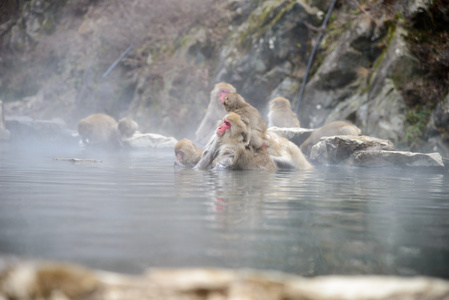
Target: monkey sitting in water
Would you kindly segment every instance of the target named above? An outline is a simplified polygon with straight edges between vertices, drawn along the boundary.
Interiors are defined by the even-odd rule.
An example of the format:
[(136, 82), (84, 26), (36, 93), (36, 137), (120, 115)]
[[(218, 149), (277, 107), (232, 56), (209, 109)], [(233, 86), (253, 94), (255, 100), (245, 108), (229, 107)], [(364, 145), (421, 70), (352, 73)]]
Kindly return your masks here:
[(203, 153), (203, 155), (196, 167), (202, 169), (212, 169), (216, 170), (220, 169), (239, 170), (275, 170), (276, 168), (267, 151), (263, 146), (256, 150), (250, 143), (249, 122), (246, 118), (232, 112), (225, 116), (222, 124), (217, 128), (213, 146), (215, 147), (207, 148)]
[(182, 138), (174, 147), (176, 157), (175, 166), (183, 168), (193, 168), (198, 162), (201, 158), (202, 150), (197, 147), (192, 141), (186, 138)]
[(256, 149), (260, 148), (266, 143), (265, 138), (267, 127), (265, 122), (257, 109), (245, 101), (243, 97), (237, 93), (231, 93), (225, 96), (223, 104), (227, 112), (233, 112), (245, 118), (249, 121), (249, 133), (250, 135), (249, 140), (251, 145)]
[(120, 144), (119, 137), (117, 131), (117, 123), (115, 119), (108, 115), (100, 113), (96, 114), (92, 114), (85, 118), (80, 120), (78, 124), (78, 132), (81, 138), (82, 142), (90, 147), (101, 147), (112, 150), (120, 148)]

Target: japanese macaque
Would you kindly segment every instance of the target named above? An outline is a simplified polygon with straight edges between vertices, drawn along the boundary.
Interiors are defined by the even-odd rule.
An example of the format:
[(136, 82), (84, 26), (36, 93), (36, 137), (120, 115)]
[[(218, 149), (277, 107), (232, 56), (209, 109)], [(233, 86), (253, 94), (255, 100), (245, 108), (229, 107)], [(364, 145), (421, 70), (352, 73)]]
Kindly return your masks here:
[(268, 127), (273, 127), (273, 126), (285, 128), (300, 127), (300, 123), (298, 118), (296, 114), (291, 109), (291, 105), (289, 100), (283, 97), (277, 97), (270, 101), (270, 106), (268, 116)]
[(216, 84), (214, 88), (210, 94), (210, 101), (207, 110), (206, 114), (196, 132), (196, 138), (200, 143), (205, 144), (213, 134), (217, 126), (217, 122), (223, 118), (226, 112), (223, 106), (224, 97), (228, 94), (236, 91), (235, 87), (230, 84), (223, 82), (221, 82)]
[(216, 139), (211, 139), (212, 143), (207, 144), (213, 148), (206, 148), (200, 161), (197, 166), (199, 169), (206, 169), (210, 168), (215, 169), (246, 170), (275, 170), (275, 166), (268, 153), (264, 147), (257, 149), (250, 145), (250, 135), (248, 127), (249, 123), (248, 119), (232, 112), (225, 116), (222, 125), (217, 128), (216, 133)]
[(79, 121), (78, 126), (78, 132), (84, 144), (92, 146), (100, 146), (113, 149), (120, 146), (119, 140), (117, 132), (117, 123), (114, 118), (108, 115), (99, 113), (100, 114), (93, 114)]
[(185, 168), (192, 168), (198, 163), (201, 158), (202, 150), (197, 147), (194, 142), (186, 138), (184, 138), (177, 142), (174, 148), (176, 157), (175, 166)]
[(303, 154), (298, 146), (289, 140), (280, 136), (275, 133), (268, 130), (266, 136), (268, 144), (267, 150), (274, 163), (278, 169), (310, 170), (314, 168), (308, 161)]
[(89, 270), (79, 266), (60, 263), (23, 263), (9, 267), (0, 274), (0, 299), (83, 299), (93, 293), (100, 285), (94, 273)]
[(361, 132), (359, 128), (352, 124), (344, 121), (334, 121), (323, 126), (313, 131), (309, 138), (308, 138), (301, 144), (300, 148), (305, 155), (309, 156), (312, 148), (319, 141), (321, 137), (333, 136), (342, 135), (351, 135), (358, 136)]
[(122, 140), (127, 139), (133, 136), (134, 134), (138, 129), (138, 124), (133, 120), (125, 117), (125, 118), (120, 119), (117, 125), (118, 134)]
[(265, 122), (257, 109), (246, 102), (242, 96), (236, 93), (231, 93), (225, 96), (223, 104), (227, 112), (233, 112), (249, 120), (249, 131), (250, 135), (249, 140), (250, 144), (256, 149), (261, 148), (265, 143), (265, 138), (267, 127)]

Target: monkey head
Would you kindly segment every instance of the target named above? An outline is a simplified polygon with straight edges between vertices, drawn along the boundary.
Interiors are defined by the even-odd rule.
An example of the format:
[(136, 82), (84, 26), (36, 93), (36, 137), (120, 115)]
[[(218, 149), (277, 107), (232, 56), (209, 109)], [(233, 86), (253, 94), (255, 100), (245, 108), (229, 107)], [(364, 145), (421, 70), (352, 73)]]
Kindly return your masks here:
[(239, 108), (241, 108), (247, 105), (246, 101), (244, 99), (240, 94), (236, 93), (230, 93), (224, 97), (223, 106), (224, 104), (225, 109), (227, 112), (231, 112)]
[(276, 109), (274, 110), (286, 109), (290, 109), (291, 105), (289, 100), (283, 97), (275, 97), (270, 103), (270, 110)]
[(214, 98), (219, 100), (220, 104), (223, 104), (225, 96), (236, 91), (235, 87), (227, 83), (223, 82), (218, 82), (220, 83), (217, 83), (211, 93), (212, 93), (211, 98)]
[(244, 143), (246, 146), (249, 142), (249, 120), (246, 118), (239, 115), (232, 112), (225, 116), (222, 124), (217, 128), (216, 133), (221, 139), (223, 143)]

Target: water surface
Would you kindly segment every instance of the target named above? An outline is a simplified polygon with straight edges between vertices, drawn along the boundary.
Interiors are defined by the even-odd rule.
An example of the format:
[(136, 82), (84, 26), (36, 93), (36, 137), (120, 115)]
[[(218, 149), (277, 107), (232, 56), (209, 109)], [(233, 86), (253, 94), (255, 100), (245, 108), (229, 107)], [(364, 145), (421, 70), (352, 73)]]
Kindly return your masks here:
[[(213, 267), (270, 269), (308, 276), (335, 274), (425, 275), (449, 278), (449, 173), (417, 170), (322, 167), (310, 172), (285, 171), (279, 172), (177, 170), (173, 168), (174, 154), (171, 149), (113, 153), (90, 153), (80, 149), (51, 149), (0, 145), (0, 254), (76, 262), (96, 268), (129, 273), (140, 273), (149, 267)], [(76, 162), (54, 160), (55, 156), (99, 159), (103, 162)]]

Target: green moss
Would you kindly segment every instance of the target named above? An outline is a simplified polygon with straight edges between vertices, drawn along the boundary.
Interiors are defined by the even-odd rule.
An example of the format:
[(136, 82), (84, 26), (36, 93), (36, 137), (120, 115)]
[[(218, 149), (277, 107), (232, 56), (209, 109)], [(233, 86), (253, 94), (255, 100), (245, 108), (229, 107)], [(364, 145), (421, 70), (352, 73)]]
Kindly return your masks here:
[(53, 22), (50, 18), (46, 18), (43, 23), (42, 26), (42, 28), (46, 31), (51, 31), (53, 28)]
[(427, 126), (430, 116), (430, 109), (420, 106), (416, 106), (408, 111), (406, 116), (406, 120), (409, 125), (406, 129), (405, 135), (405, 139), (409, 145), (413, 148), (418, 146), (421, 142)]

